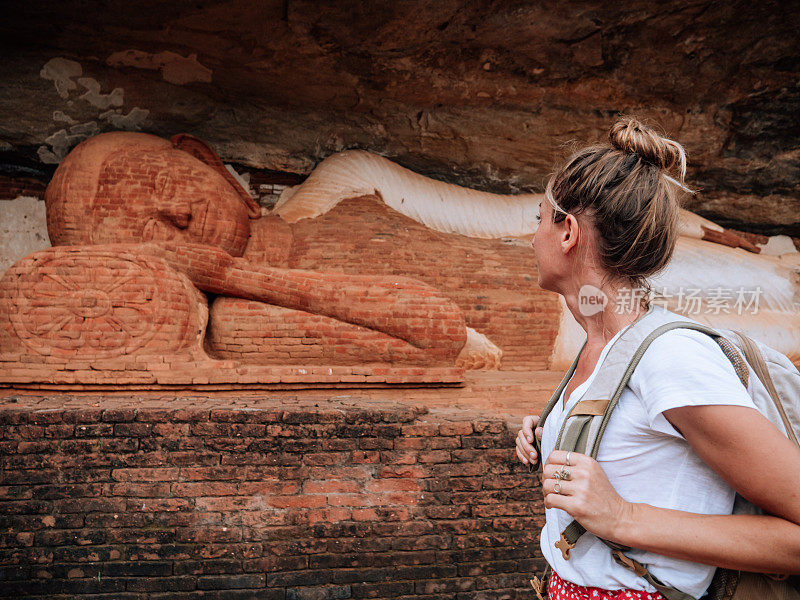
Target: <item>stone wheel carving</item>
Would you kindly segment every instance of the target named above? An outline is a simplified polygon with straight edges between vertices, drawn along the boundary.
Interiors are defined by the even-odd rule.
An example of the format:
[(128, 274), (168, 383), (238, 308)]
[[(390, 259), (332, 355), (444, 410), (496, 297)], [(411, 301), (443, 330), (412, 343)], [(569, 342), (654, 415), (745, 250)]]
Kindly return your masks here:
[(197, 298), (188, 289), (181, 276), (167, 267), (160, 259), (140, 255), (83, 249), (79, 252), (68, 252), (51, 249), (31, 256), (12, 267), (17, 276), (8, 286), (9, 277), (5, 277), (3, 295), (14, 334), (29, 348), (39, 354), (69, 355), (82, 358), (106, 358), (134, 354), (145, 346), (164, 351), (175, 350), (186, 345), (195, 321)]

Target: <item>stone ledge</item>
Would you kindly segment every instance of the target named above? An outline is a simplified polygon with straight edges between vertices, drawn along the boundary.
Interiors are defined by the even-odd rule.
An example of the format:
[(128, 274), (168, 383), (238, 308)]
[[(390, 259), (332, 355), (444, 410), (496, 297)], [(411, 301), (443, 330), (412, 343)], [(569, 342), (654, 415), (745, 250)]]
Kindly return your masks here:
[(213, 410), (254, 411), (277, 405), (287, 408), (323, 408), (334, 404), (365, 409), (386, 405), (414, 407), (434, 413), (444, 413), (450, 418), (476, 418), (480, 416), (506, 419), (512, 428), (518, 427), (524, 415), (539, 413), (564, 374), (553, 371), (467, 371), (462, 386), (397, 385), (379, 388), (355, 385), (334, 391), (316, 386), (296, 390), (262, 389), (242, 389), (230, 392), (212, 390), (208, 388), (192, 390), (142, 390), (132, 395), (131, 390), (76, 390), (71, 392), (44, 390), (0, 389), (0, 408), (7, 410), (90, 410), (143, 408), (166, 411), (181, 409), (205, 411)]
[(121, 385), (128, 390), (194, 389), (209, 390), (274, 389), (331, 388), (361, 386), (382, 387), (398, 385), (458, 385), (463, 382), (464, 370), (456, 367), (395, 367), (382, 364), (353, 366), (247, 365), (231, 361), (190, 360), (166, 362), (160, 357), (134, 357), (125, 359), (79, 360), (65, 361), (45, 356), (1, 354), (0, 359), (0, 386), (19, 389), (72, 390), (119, 390)]

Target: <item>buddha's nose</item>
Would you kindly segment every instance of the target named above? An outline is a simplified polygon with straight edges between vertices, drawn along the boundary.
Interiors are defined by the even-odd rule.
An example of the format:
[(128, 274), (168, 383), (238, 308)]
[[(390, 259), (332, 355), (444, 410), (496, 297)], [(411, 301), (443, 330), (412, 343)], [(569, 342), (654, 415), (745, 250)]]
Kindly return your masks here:
[(171, 223), (178, 228), (183, 229), (187, 228), (191, 219), (191, 204), (171, 173), (167, 170), (161, 170), (154, 179), (154, 192), (158, 200), (158, 213), (160, 218)]
[(178, 199), (171, 199), (159, 206), (159, 216), (173, 224), (180, 229), (186, 229), (189, 225), (192, 216), (191, 209), (191, 203), (187, 201)]

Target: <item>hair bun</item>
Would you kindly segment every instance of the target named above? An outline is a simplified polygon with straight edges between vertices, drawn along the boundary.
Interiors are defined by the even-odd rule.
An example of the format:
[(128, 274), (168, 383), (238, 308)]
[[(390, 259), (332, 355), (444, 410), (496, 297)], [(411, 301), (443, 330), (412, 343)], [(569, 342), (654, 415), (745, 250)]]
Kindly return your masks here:
[(668, 171), (677, 167), (682, 182), (685, 176), (686, 168), (686, 155), (684, 149), (679, 143), (661, 136), (652, 129), (633, 118), (627, 117), (619, 120), (612, 125), (609, 135), (612, 146), (624, 152), (636, 154), (643, 159), (654, 164), (660, 168)]

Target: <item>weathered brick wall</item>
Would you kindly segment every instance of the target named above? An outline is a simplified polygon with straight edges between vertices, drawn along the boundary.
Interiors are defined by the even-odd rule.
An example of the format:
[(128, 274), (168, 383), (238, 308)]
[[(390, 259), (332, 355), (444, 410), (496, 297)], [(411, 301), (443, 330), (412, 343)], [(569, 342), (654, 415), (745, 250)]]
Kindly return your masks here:
[(6, 175), (0, 175), (0, 200), (12, 200), (22, 196), (29, 196), (43, 199), (46, 186), (46, 184), (38, 179), (17, 177), (10, 177)]
[(537, 541), (543, 517), (534, 478), (512, 456), (513, 434), (502, 419), (436, 413), (395, 403), (292, 402), (248, 398), (249, 409), (200, 398), (162, 399), (156, 402), (132, 398), (90, 399), (57, 405), (50, 399), (14, 402), (5, 401), (0, 411), (0, 597), (141, 598), (258, 598), (304, 600), (355, 598), (459, 599), (530, 598), (529, 576), (542, 564)]

